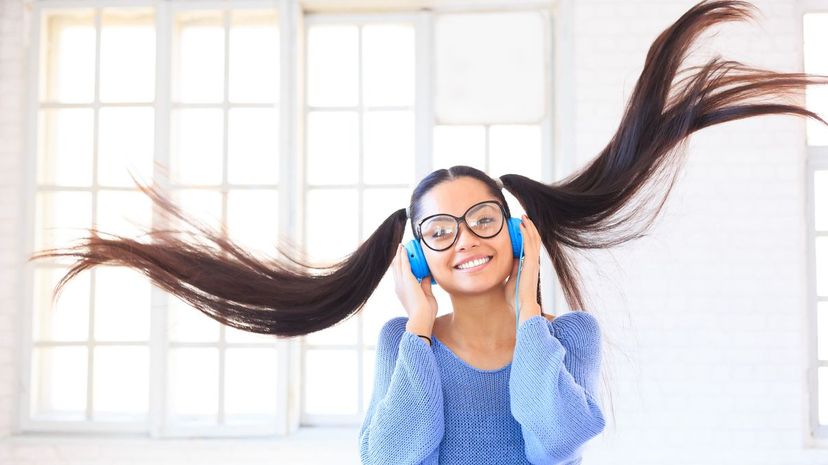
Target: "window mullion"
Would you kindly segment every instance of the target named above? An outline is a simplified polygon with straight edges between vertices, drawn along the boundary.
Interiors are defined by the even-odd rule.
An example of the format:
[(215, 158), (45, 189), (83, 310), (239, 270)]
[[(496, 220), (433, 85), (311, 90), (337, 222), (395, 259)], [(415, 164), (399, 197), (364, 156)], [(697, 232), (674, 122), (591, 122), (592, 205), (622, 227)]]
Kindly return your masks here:
[[(279, 230), (281, 237), (288, 238), (304, 250), (304, 191), (300, 181), (304, 178), (304, 154), (303, 150), (304, 112), (299, 104), (304, 101), (304, 86), (299, 84), (304, 81), (305, 72), (300, 64), (304, 62), (304, 30), (302, 13), (295, 0), (279, 0), (279, 26), (280, 50), (279, 61), (280, 85), (278, 102), (279, 106), (280, 161), (279, 198)], [(277, 434), (284, 436), (297, 431), (300, 425), (301, 409), (301, 396), (290, 396), (291, 392), (302, 392), (302, 381), (299, 372), (302, 354), (302, 337), (287, 339), (278, 338), (279, 357), (277, 394), (281, 408), (277, 411), (276, 425)]]
[[(153, 180), (163, 190), (169, 192), (169, 179), (161, 166), (170, 166), (170, 158), (169, 149), (170, 145), (171, 51), (171, 12), (168, 1), (155, 0), (156, 20), (156, 99), (154, 103), (155, 111), (155, 159), (159, 162), (154, 164)], [(167, 395), (167, 371), (169, 347), (167, 334), (168, 330), (169, 306), (170, 296), (157, 286), (152, 286), (151, 291), (150, 382), (150, 413), (149, 436), (155, 438), (168, 437), (168, 428), (166, 422), (168, 400)], [(153, 229), (161, 229), (168, 227), (158, 207), (153, 204)]]
[(422, 11), (417, 14), (415, 25), (416, 36), (415, 55), (415, 102), (414, 106), (415, 114), (415, 161), (416, 179), (421, 179), (433, 170), (432, 149), (432, 136), (434, 128), (433, 89), (434, 50), (433, 23), (434, 14), (429, 11)]

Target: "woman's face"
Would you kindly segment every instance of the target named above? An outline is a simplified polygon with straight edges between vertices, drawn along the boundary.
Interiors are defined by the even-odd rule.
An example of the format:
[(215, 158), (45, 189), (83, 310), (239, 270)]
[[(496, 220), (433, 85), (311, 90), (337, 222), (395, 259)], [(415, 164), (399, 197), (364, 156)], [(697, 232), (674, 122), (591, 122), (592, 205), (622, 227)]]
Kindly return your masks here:
[[(483, 239), (471, 232), (465, 222), (461, 222), (455, 243), (447, 249), (442, 251), (433, 250), (420, 241), (431, 274), (439, 285), (449, 293), (475, 294), (487, 291), (496, 286), (502, 285), (511, 272), (514, 260), (507, 224), (508, 218), (504, 218), (501, 230), (494, 237)], [(487, 186), (479, 180), (469, 177), (462, 177), (451, 181), (440, 183), (423, 196), (421, 202), (422, 213), (417, 222), (431, 215), (445, 213), (460, 217), (472, 206), (480, 202), (491, 200), (499, 201), (489, 193)], [(455, 267), (471, 257), (491, 257), (490, 261), (478, 269), (465, 271)]]

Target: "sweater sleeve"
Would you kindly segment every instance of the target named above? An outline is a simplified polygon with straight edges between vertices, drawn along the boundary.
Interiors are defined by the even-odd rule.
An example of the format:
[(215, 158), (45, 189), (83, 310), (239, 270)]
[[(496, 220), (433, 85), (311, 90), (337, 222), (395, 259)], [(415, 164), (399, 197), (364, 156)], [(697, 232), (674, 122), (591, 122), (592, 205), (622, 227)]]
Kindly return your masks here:
[(359, 434), (361, 464), (366, 465), (392, 464), (407, 465), (438, 465), (439, 447), (444, 435), (444, 406), (441, 380), (435, 356), (427, 341), (405, 329), (408, 317), (397, 317), (385, 323), (380, 332), (377, 348), (373, 395)]
[(605, 420), (596, 399), (597, 376), (600, 365), (600, 329), (593, 315), (581, 311), (564, 314), (550, 322), (540, 315), (527, 320), (519, 327), (509, 382), (511, 414), (521, 426), (527, 459), (533, 464), (549, 465), (570, 462), (580, 457), (584, 444), (604, 430)]

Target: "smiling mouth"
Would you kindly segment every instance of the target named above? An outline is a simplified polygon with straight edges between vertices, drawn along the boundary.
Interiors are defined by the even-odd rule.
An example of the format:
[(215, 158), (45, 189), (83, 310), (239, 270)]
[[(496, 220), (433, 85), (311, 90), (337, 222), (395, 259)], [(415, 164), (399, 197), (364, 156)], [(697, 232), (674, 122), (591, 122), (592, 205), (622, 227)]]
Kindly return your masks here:
[(488, 256), (484, 262), (479, 264), (475, 266), (464, 268), (460, 268), (459, 266), (455, 266), (454, 269), (460, 271), (473, 271), (481, 269), (488, 265), (491, 261), (493, 257), (492, 256)]

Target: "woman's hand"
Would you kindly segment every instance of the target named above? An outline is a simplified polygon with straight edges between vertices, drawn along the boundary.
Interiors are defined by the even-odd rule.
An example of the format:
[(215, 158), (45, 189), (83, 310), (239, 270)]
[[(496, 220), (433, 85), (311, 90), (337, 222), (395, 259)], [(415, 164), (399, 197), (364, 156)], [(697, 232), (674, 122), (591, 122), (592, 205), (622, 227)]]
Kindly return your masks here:
[(415, 318), (429, 320), (433, 325), (433, 320), (436, 319), (438, 307), (436, 299), (432, 293), (431, 286), (431, 276), (426, 276), (419, 284), (411, 269), (407, 250), (400, 243), (392, 265), (394, 273), (396, 295), (403, 305), (410, 319)]
[[(523, 251), (524, 259), (520, 273), (520, 289), (518, 289), (518, 303), (520, 311), (518, 325), (533, 317), (541, 315), (541, 307), (537, 300), (537, 291), (539, 279), (541, 238), (534, 224), (526, 215), (522, 215), (521, 231), (523, 242)], [(520, 258), (514, 258), (513, 269), (505, 287), (505, 294), (507, 303), (514, 312), (515, 291), (518, 269)]]

